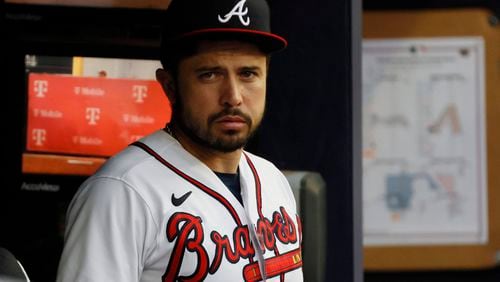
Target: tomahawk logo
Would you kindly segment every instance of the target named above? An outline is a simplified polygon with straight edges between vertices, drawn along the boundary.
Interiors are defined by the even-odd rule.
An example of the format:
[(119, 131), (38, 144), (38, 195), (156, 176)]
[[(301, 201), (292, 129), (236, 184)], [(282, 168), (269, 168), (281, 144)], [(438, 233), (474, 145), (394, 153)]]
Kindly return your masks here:
[(48, 90), (48, 81), (44, 80), (36, 80), (35, 79), (34, 84), (35, 97), (40, 98), (44, 98), (45, 96), (45, 94)]
[(32, 138), (35, 142), (35, 145), (38, 146), (43, 146), (45, 141), (46, 141), (46, 130), (44, 129), (33, 129), (32, 132)]
[(89, 125), (96, 125), (98, 120), (100, 119), (100, 112), (101, 112), (99, 108), (89, 107), (90, 108), (86, 108), (86, 120), (87, 120)]
[(148, 97), (147, 96), (148, 87), (144, 85), (133, 85), (133, 97), (135, 98), (135, 102), (138, 103), (142, 103), (144, 102), (144, 98)]
[(248, 13), (248, 7), (244, 7), (246, 0), (240, 0), (233, 8), (232, 10), (223, 17), (222, 18), (219, 14), (218, 16), (218, 20), (222, 23), (226, 23), (234, 16), (238, 16), (240, 21), (244, 26), (248, 26), (250, 23), (250, 19), (248, 16), (244, 18)]

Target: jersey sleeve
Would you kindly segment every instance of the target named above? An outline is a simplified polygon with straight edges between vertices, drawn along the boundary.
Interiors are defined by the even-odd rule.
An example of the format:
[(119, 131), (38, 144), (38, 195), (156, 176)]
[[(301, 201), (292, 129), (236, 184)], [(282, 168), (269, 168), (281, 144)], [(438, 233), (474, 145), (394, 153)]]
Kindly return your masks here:
[(157, 227), (147, 205), (136, 191), (119, 179), (101, 177), (92, 179), (84, 183), (70, 204), (67, 215), (64, 247), (59, 266), (57, 281), (118, 281), (122, 282), (139, 281), (144, 264), (156, 241), (155, 236)]

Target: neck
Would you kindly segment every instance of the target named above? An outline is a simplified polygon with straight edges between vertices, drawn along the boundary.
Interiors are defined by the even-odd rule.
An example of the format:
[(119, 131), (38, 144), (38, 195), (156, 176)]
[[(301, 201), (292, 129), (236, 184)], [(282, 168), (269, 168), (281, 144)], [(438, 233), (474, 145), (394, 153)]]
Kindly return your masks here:
[(226, 173), (236, 173), (239, 163), (243, 149), (239, 149), (232, 152), (223, 152), (206, 147), (199, 144), (190, 139), (184, 132), (177, 127), (174, 126), (170, 128), (170, 133), (183, 147), (187, 151), (197, 158), (206, 165), (212, 170), (217, 172)]

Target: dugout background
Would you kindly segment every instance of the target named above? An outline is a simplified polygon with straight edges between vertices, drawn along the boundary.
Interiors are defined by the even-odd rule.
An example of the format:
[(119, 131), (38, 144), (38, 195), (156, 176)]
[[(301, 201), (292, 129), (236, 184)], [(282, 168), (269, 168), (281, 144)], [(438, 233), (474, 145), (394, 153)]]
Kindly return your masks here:
[[(326, 1), (269, 0), (273, 16), (273, 30), (289, 39), (289, 48), (273, 57), (271, 65), (267, 115), (261, 130), (247, 148), (273, 161), (280, 169), (318, 171), (325, 180), (327, 188), (327, 255), (325, 281), (362, 281), (360, 185), (360, 75), (361, 0)], [(1, 195), (0, 219), (2, 223), (0, 238), (0, 245), (10, 250), (23, 263), (32, 281), (53, 281), (62, 244), (60, 229), (61, 217), (72, 195), (85, 176), (25, 175), (21, 173), (21, 155), (25, 148), (26, 132), (26, 100), (24, 55), (29, 53), (57, 56), (93, 56), (156, 59), (159, 35), (157, 20), (159, 15), (153, 8), (165, 7), (164, 1), (146, 1), (139, 8), (136, 1), (28, 1), (12, 0), (5, 4), (4, 19), (6, 51), (2, 54), (4, 75), (1, 83), (6, 86), (1, 90), (9, 111), (4, 113), (4, 152), (3, 157), (6, 167), (2, 172), (6, 182), (0, 191)], [(55, 193), (20, 190), (23, 183), (45, 183), (59, 185), (60, 191)], [(107, 2), (108, 8), (83, 7), (79, 5), (106, 6)], [(73, 3), (80, 7), (58, 5)], [(19, 2), (31, 2), (28, 6)]]

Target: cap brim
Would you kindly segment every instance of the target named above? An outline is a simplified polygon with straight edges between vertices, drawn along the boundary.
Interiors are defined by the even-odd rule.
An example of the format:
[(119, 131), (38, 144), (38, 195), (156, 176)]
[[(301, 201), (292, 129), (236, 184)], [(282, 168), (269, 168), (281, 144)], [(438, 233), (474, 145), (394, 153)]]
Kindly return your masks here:
[(228, 40), (233, 39), (242, 40), (254, 43), (262, 49), (266, 53), (273, 53), (284, 49), (288, 44), (287, 40), (280, 36), (275, 34), (261, 31), (232, 28), (209, 28), (207, 29), (202, 29), (183, 34), (170, 42), (174, 44), (197, 39), (205, 39)]

